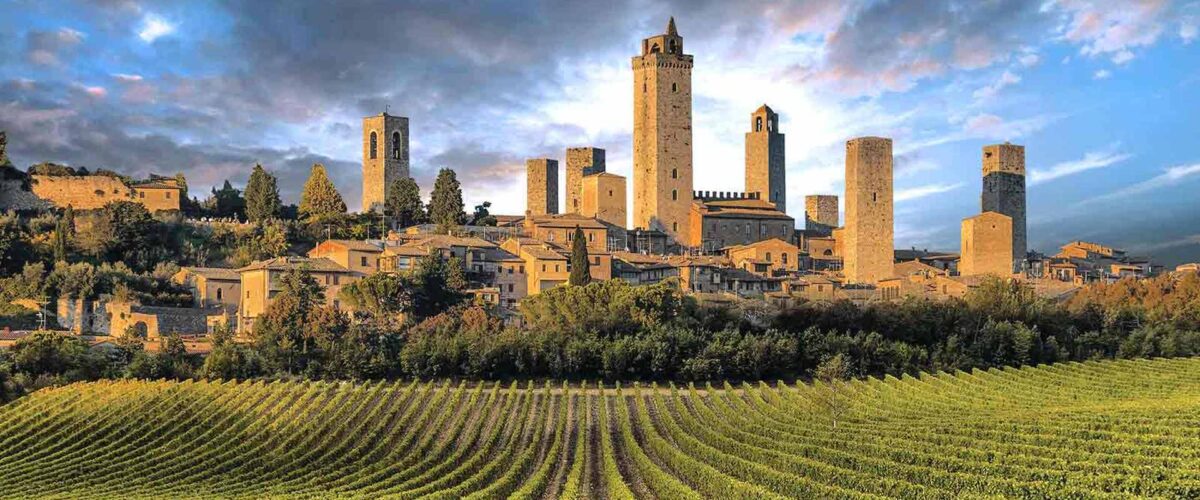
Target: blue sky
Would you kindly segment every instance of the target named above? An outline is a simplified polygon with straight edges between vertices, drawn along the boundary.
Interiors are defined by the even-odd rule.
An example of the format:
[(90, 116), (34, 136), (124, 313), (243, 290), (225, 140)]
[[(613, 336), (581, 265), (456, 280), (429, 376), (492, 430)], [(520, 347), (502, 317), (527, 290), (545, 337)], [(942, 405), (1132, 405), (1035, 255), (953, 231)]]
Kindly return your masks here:
[(524, 212), (524, 158), (563, 157), (566, 146), (594, 145), (608, 149), (609, 171), (629, 175), (632, 117), (630, 59), (642, 38), (664, 31), (667, 17), (674, 14), (687, 51), (694, 55), (694, 129), (696, 190), (741, 190), (743, 141), (750, 113), (764, 102), (781, 114), (781, 129), (787, 135), (788, 205), (800, 221), (804, 194), (842, 194), (844, 140), (863, 135), (889, 136), (895, 140), (897, 247), (957, 249), (959, 221), (979, 212), (981, 146), (1007, 140), (1028, 147), (1030, 246), (1047, 252), (1072, 239), (1095, 240), (1172, 263), (1200, 260), (1200, 144), (1197, 137), (1200, 96), (1200, 1), (908, 1), (798, 2), (650, 1), (576, 2), (214, 2), (106, 0), (90, 2), (0, 0), (0, 128), (9, 132), (10, 154), (21, 168), (42, 160), (113, 169), (134, 175), (186, 173), (197, 198), (226, 179), (242, 185), (255, 161), (279, 174), (285, 201), (294, 202), (312, 163), (324, 163), (352, 209), (360, 203), (360, 118), (384, 110), (410, 117), (414, 176), (427, 190), (438, 167), (458, 170), (468, 205), (489, 199), (502, 214)]

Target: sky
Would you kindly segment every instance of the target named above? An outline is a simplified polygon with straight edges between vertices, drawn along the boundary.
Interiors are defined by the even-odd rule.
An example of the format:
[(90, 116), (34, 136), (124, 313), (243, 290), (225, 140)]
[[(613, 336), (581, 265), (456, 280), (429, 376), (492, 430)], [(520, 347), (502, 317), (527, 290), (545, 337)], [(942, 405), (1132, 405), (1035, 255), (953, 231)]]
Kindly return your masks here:
[(744, 140), (752, 111), (765, 102), (780, 114), (786, 144), (788, 212), (802, 225), (805, 194), (843, 194), (844, 141), (867, 134), (894, 139), (896, 247), (957, 250), (960, 221), (979, 213), (982, 145), (1008, 141), (1026, 146), (1030, 247), (1047, 253), (1074, 239), (1100, 242), (1171, 264), (1200, 259), (1200, 0), (745, 1), (693, 0), (390, 2), (381, 1), (189, 2), (0, 0), (0, 129), (8, 132), (10, 157), (21, 168), (43, 161), (115, 170), (134, 176), (185, 173), (194, 197), (202, 198), (226, 180), (243, 186), (256, 161), (278, 176), (285, 203), (294, 203), (313, 163), (324, 164), (352, 210), (361, 202), (361, 118), (384, 111), (409, 117), (413, 176), (427, 193), (439, 168), (453, 168), (463, 185), (467, 208), (491, 200), (494, 213), (523, 214), (526, 158), (564, 158), (566, 147), (595, 146), (607, 149), (608, 170), (631, 178), (632, 58), (643, 38), (661, 33), (673, 15), (687, 52), (694, 55), (693, 112), (695, 190), (743, 190)]

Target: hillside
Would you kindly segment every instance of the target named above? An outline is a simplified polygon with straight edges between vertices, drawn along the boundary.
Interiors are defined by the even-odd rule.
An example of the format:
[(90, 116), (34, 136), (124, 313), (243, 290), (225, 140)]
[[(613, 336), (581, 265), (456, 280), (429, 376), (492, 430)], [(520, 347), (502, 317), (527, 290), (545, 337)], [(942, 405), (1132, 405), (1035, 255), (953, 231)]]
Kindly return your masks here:
[(828, 386), (750, 385), (720, 388), (654, 387), (606, 389), (518, 384), (448, 385), (444, 383), (227, 383), (104, 381), (43, 390), (0, 409), (0, 497), (54, 496), (76, 498), (284, 495), (390, 497), (661, 497), (945, 498), (986, 495), (1010, 497), (1126, 496), (1197, 497), (1200, 485), (1200, 359), (1071, 363), (1021, 369), (856, 381), (836, 390)]

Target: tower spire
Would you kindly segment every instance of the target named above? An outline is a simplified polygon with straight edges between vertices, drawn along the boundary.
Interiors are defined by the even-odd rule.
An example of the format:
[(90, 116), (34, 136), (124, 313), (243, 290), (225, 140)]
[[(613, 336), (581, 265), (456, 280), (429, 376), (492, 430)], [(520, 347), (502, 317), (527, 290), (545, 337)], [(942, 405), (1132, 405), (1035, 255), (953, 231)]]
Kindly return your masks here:
[(666, 34), (671, 35), (678, 35), (675, 23), (673, 16), (671, 16), (667, 27)]

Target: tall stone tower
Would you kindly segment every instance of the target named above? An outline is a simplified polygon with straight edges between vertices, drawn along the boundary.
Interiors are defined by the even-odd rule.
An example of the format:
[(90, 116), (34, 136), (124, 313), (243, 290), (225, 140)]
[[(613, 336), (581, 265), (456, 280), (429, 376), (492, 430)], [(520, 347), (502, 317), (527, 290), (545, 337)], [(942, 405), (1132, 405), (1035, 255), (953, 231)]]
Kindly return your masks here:
[(527, 173), (527, 212), (534, 215), (558, 214), (558, 161), (553, 159), (530, 159), (526, 161)]
[(758, 192), (761, 199), (773, 202), (779, 211), (786, 212), (785, 156), (784, 141), (784, 134), (779, 132), (778, 115), (765, 104), (751, 114), (751, 131), (745, 134), (745, 192)]
[(393, 181), (410, 176), (409, 147), (409, 121), (407, 117), (392, 116), (385, 113), (364, 118), (362, 123), (363, 135), (363, 168), (362, 211), (383, 211), (387, 188)]
[(582, 205), (581, 195), (582, 191), (582, 179), (586, 176), (606, 171), (606, 158), (604, 149), (591, 147), (577, 147), (566, 149), (566, 203), (564, 209), (565, 213), (580, 213)]
[(682, 40), (671, 17), (665, 33), (642, 40), (641, 55), (632, 58), (634, 97), (633, 167), (634, 173), (634, 228), (664, 230), (680, 245), (690, 241), (689, 212), (693, 200), (691, 71), (693, 66), (693, 57), (684, 53)]
[(964, 276), (990, 274), (1002, 277), (1011, 276), (1013, 259), (1011, 242), (1013, 225), (1011, 217), (995, 212), (986, 212), (962, 221), (959, 273)]
[(981, 212), (997, 212), (1012, 218), (1012, 252), (1014, 271), (1019, 270), (1027, 254), (1026, 197), (1025, 170), (1025, 147), (1007, 143), (984, 146), (982, 159), (983, 187), (981, 199)]
[(833, 230), (839, 226), (838, 196), (834, 195), (807, 195), (805, 199), (805, 229), (813, 233), (826, 236), (831, 235)]
[(849, 140), (846, 144), (845, 182), (846, 222), (843, 234), (845, 241), (843, 245), (844, 275), (849, 283), (874, 284), (881, 279), (892, 277), (894, 267), (893, 181), (892, 139), (875, 137), (863, 137)]

